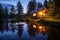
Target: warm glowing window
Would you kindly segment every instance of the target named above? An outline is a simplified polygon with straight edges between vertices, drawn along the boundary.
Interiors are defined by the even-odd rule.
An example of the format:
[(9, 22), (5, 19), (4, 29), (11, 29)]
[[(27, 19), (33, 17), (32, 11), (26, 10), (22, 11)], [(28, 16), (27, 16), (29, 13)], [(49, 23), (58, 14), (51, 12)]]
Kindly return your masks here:
[(36, 28), (36, 25), (33, 25), (33, 28)]
[(43, 11), (39, 11), (41, 12), (38, 12), (38, 16), (36, 17), (41, 17), (39, 18), (44, 17), (45, 17), (45, 13)]
[(43, 15), (43, 12), (38, 12), (38, 15)]
[(45, 8), (43, 11), (44, 12), (46, 12)]
[(36, 13), (33, 13), (33, 16), (36, 16)]
[(40, 26), (37, 28), (41, 29), (44, 27)]

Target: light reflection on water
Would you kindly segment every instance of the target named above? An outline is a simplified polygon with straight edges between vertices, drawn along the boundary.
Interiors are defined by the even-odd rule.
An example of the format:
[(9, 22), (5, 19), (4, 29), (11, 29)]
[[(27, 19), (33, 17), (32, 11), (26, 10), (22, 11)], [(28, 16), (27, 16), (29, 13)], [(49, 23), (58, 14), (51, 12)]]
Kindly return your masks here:
[[(25, 22), (21, 23), (23, 22), (16, 23), (12, 23), (8, 22), (10, 23), (5, 23), (5, 26), (4, 25), (3, 30), (0, 30), (0, 39), (3, 40), (47, 40), (48, 35), (47, 31), (47, 27), (45, 26), (40, 25), (36, 24), (29, 24)], [(9, 26), (6, 27), (7, 24)], [(2, 32), (3, 32), (3, 33), (2, 34)]]

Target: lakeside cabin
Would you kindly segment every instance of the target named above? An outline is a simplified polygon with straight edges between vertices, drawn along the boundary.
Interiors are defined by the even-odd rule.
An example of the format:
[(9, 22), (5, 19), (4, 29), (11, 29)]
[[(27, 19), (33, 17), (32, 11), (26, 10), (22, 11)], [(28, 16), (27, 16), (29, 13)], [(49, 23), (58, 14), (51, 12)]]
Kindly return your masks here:
[(30, 13), (30, 17), (33, 19), (36, 19), (45, 18), (48, 11), (49, 10), (45, 7), (41, 7), (43, 8), (39, 8), (34, 10)]

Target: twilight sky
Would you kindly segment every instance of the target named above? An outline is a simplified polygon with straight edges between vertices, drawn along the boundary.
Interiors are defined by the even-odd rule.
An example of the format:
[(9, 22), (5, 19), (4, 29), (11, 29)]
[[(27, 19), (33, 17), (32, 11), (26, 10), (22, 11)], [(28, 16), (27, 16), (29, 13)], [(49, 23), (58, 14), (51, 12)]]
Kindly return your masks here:
[[(6, 4), (10, 4), (16, 6), (16, 5), (19, 0), (0, 0), (0, 3)], [(29, 0), (20, 0), (21, 4), (22, 4), (24, 9), (24, 13), (26, 13), (26, 11)], [(44, 0), (36, 0), (36, 2), (42, 2), (43, 4)]]

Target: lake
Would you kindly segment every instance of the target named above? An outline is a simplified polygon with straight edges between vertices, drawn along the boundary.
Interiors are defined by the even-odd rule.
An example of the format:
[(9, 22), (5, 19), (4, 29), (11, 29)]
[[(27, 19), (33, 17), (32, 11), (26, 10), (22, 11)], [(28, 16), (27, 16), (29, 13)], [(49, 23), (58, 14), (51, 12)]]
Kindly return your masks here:
[(3, 24), (0, 28), (0, 40), (58, 40), (60, 37), (60, 33), (59, 35), (60, 30), (59, 29), (54, 27), (55, 26), (47, 26), (40, 23), (34, 22), (13, 22), (15, 23), (11, 22), (4, 22), (4, 26)]

